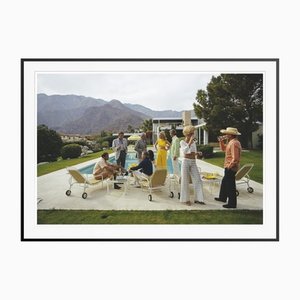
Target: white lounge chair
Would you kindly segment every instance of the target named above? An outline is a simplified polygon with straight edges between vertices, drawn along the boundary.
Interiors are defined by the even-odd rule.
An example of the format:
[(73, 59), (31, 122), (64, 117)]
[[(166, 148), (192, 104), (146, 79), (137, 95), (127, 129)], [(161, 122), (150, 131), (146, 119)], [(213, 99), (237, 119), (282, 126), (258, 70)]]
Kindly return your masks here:
[[(254, 191), (255, 190), (251, 187), (250, 186), (249, 181), (250, 183), (250, 178), (249, 173), (252, 169), (254, 166), (253, 162), (249, 164), (246, 164), (241, 167), (238, 171), (235, 176), (236, 181), (236, 185), (245, 184), (247, 184), (247, 190), (249, 193), (253, 193)], [(236, 193), (237, 197), (239, 195), (239, 191), (237, 190), (236, 189)]]
[(90, 178), (86, 177), (82, 174), (75, 168), (67, 168), (68, 173), (70, 174), (69, 183), (70, 184), (69, 188), (66, 192), (66, 195), (69, 196), (71, 195), (71, 189), (74, 184), (78, 184), (83, 187), (83, 191), (82, 198), (84, 199), (88, 198), (87, 197), (86, 189), (89, 187), (94, 186), (101, 183), (101, 184), (103, 188), (103, 181), (104, 181), (103, 177), (99, 180), (93, 179), (95, 178)]
[(148, 197), (149, 201), (152, 201), (152, 191), (158, 189), (162, 188), (165, 184), (166, 179), (167, 175), (167, 169), (156, 169), (152, 175), (149, 178), (145, 177), (145, 179), (139, 182), (142, 188), (143, 189), (147, 189), (149, 192)]

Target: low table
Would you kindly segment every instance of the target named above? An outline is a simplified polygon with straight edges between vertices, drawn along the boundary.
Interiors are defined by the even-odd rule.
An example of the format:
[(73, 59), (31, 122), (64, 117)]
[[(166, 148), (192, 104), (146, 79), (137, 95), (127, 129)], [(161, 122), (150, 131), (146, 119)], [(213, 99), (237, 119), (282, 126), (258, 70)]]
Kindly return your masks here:
[(119, 184), (123, 184), (124, 186), (124, 194), (126, 194), (128, 189), (128, 178), (130, 177), (126, 176), (117, 176), (116, 179), (111, 179), (107, 181), (107, 193), (111, 192), (110, 191), (110, 185)]
[(219, 185), (220, 185), (222, 178), (222, 176), (217, 173), (201, 172), (201, 178), (204, 183), (208, 183), (209, 185), (209, 190), (212, 195), (212, 190), (214, 186)]

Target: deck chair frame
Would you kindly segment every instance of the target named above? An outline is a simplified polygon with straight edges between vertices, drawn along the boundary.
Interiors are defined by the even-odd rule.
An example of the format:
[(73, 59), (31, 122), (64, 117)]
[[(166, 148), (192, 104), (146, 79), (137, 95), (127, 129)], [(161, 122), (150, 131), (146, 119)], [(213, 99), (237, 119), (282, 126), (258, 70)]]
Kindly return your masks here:
[[(140, 181), (141, 186), (142, 190), (146, 190), (149, 192), (148, 195), (148, 200), (151, 201), (152, 201), (152, 192), (155, 190), (160, 189), (165, 186), (166, 179), (167, 175), (167, 169), (156, 169), (153, 174), (149, 177), (145, 177), (144, 180)], [(162, 176), (160, 179), (159, 176)]]
[(180, 183), (181, 177), (179, 175), (175, 174), (169, 174), (168, 177), (169, 196), (170, 198), (174, 198), (175, 194), (177, 194), (179, 200), (180, 198)]
[(67, 168), (68, 173), (70, 174), (69, 183), (69, 189), (66, 191), (66, 195), (69, 196), (71, 195), (71, 190), (74, 184), (76, 184), (82, 187), (83, 187), (83, 191), (82, 196), (83, 199), (86, 199), (87, 197), (86, 189), (92, 186), (94, 186), (100, 183), (103, 189), (103, 184), (104, 180), (103, 177), (99, 180), (97, 180), (93, 178), (88, 178), (87, 174), (84, 175), (79, 172), (76, 168)]
[[(250, 178), (249, 174), (252, 169), (254, 166), (253, 162), (242, 166), (237, 172), (235, 176), (236, 180), (236, 185), (247, 184), (247, 190), (249, 193), (253, 193), (254, 191), (254, 189), (250, 186), (249, 181), (250, 183)], [(239, 192), (236, 188), (236, 194), (238, 197), (239, 193)]]

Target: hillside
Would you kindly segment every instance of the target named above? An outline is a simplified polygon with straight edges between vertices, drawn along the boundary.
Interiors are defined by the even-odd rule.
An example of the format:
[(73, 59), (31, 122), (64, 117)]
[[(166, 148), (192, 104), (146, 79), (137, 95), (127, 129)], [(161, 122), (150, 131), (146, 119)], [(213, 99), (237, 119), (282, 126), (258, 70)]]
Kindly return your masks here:
[(140, 127), (144, 120), (157, 117), (180, 117), (182, 112), (170, 110), (157, 111), (138, 104), (123, 103), (118, 100), (114, 99), (108, 102), (102, 99), (75, 95), (55, 95), (37, 94), (37, 125), (44, 124), (53, 129), (60, 132), (65, 133), (91, 134), (98, 133), (103, 130), (117, 131), (121, 130), (126, 131), (128, 125), (135, 127)]
[(108, 103), (100, 107), (91, 107), (85, 110), (84, 114), (81, 117), (74, 121), (64, 123), (61, 127), (60, 131), (67, 133), (90, 134), (99, 132), (103, 130), (117, 131), (126, 130), (129, 124), (134, 127), (138, 127), (142, 124), (144, 119), (135, 112), (125, 108), (112, 106), (110, 103)]

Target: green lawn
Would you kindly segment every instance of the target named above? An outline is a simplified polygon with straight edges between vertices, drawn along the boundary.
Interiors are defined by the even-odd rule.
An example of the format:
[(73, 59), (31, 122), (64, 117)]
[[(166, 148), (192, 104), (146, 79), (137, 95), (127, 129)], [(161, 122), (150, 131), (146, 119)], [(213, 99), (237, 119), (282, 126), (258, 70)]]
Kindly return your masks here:
[[(81, 158), (77, 158), (64, 160), (60, 160), (55, 162), (51, 162), (37, 166), (37, 172), (38, 176), (44, 175), (55, 171), (79, 164), (90, 160), (95, 159), (100, 157), (104, 151), (100, 151), (100, 152), (93, 153)], [(106, 150), (105, 152), (111, 153), (113, 151), (111, 150)]]
[(40, 224), (263, 224), (263, 210), (210, 210), (198, 211), (200, 210), (178, 211), (167, 210), (161, 211), (142, 211), (130, 210), (132, 211), (100, 210), (38, 210), (37, 215), (37, 223)]
[[(263, 156), (262, 151), (258, 150), (253, 150), (249, 151), (243, 151), (241, 155), (241, 166), (247, 163), (254, 163), (254, 168), (250, 171), (249, 175), (251, 179), (260, 183), (263, 183)], [(224, 152), (215, 152), (213, 158), (209, 158), (205, 159), (206, 162), (219, 166), (223, 168), (224, 162)]]

